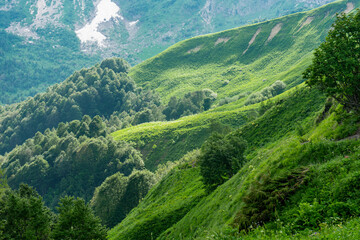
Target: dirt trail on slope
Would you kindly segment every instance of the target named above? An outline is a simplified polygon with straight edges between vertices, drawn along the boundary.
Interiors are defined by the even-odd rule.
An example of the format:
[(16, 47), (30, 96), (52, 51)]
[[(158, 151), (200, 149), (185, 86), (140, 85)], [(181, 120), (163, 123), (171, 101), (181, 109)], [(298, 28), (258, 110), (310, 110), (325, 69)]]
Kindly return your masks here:
[(202, 47), (203, 46), (198, 46), (194, 48), (187, 51), (188, 54), (192, 53), (196, 53), (200, 51)]
[(261, 32), (261, 28), (257, 29), (257, 30), (249, 42), (247, 49), (243, 52), (243, 55), (247, 52), (249, 48), (254, 42), (259, 33)]
[(215, 46), (221, 43), (225, 43), (229, 41), (231, 38), (232, 37), (227, 37), (229, 38), (218, 38), (216, 42), (215, 41)]
[(307, 19), (302, 23), (300, 27), (296, 32), (296, 33), (300, 31), (301, 29), (307, 25), (309, 25), (314, 19), (314, 17), (307, 17)]
[(343, 12), (346, 14), (350, 12), (354, 9), (354, 4), (352, 2), (348, 2), (347, 5), (347, 7), (345, 11)]
[(271, 41), (280, 31), (283, 25), (283, 23), (278, 23), (272, 30), (269, 37), (268, 38), (266, 42), (267, 43)]

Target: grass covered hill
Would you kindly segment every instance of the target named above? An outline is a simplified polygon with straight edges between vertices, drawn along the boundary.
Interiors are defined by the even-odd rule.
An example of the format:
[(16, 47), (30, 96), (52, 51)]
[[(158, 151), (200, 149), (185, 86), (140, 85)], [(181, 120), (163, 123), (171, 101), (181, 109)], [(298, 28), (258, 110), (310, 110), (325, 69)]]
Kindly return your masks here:
[[(260, 102), (281, 92), (268, 94), (280, 80), (287, 90), (303, 82), (302, 73), (309, 64), (312, 57), (312, 52), (326, 36), (335, 18), (336, 13), (347, 12), (360, 5), (360, 1), (338, 1), (316, 9), (302, 13), (298, 13), (266, 22), (190, 39), (177, 44), (160, 54), (132, 68), (129, 73), (139, 85), (145, 88), (154, 89), (160, 94), (164, 102), (168, 101), (173, 96), (179, 97), (188, 91), (203, 89), (210, 89), (218, 94), (214, 107), (209, 111), (168, 122), (149, 123), (121, 130), (112, 134), (116, 139), (135, 142), (138, 148), (145, 157), (145, 164), (150, 170), (155, 170), (157, 165), (169, 161), (177, 160), (188, 151), (200, 147), (207, 137), (214, 131), (228, 131), (232, 128), (237, 128), (257, 117), (259, 113), (256, 109), (265, 106), (253, 106), (252, 103)], [(273, 33), (272, 40), (268, 37)], [(275, 36), (276, 30), (280, 30)]]
[[(151, 190), (138, 207), (134, 208), (122, 222), (108, 232), (109, 239), (303, 239), (315, 238), (324, 239), (356, 239), (360, 228), (359, 207), (360, 192), (358, 188), (360, 165), (359, 115), (345, 111), (343, 107), (314, 89), (310, 89), (303, 84), (302, 73), (311, 62), (312, 52), (325, 38), (337, 12), (348, 12), (359, 6), (360, 2), (352, 1), (339, 1), (311, 11), (292, 15), (259, 24), (195, 38), (177, 44), (160, 54), (133, 68), (129, 74), (143, 87), (157, 90), (165, 102), (173, 96), (181, 96), (187, 91), (192, 91), (206, 88), (218, 93), (217, 107), (205, 112), (168, 122), (147, 123), (112, 133), (116, 140), (134, 141), (145, 157), (145, 166), (152, 170), (163, 167), (160, 163), (179, 159), (188, 152), (186, 160), (181, 162)], [(229, 133), (241, 137), (247, 142), (246, 159), (239, 172), (211, 192), (206, 192), (202, 179), (200, 164), (204, 149), (190, 151), (201, 146), (212, 132)], [(286, 84), (286, 91), (277, 95), (272, 93), (267, 101), (250, 101), (257, 94), (261, 100), (267, 99), (266, 93), (275, 88), (273, 84), (279, 80)]]
[(154, 89), (158, 91), (164, 101), (168, 101), (173, 96), (181, 96), (190, 91), (205, 89), (211, 89), (218, 94), (218, 99), (237, 96), (262, 89), (278, 80), (285, 82), (289, 88), (302, 82), (301, 73), (308, 64), (313, 50), (324, 40), (335, 18), (335, 13), (347, 12), (359, 6), (360, 1), (341, 0), (307, 12), (297, 13), (269, 21), (229, 30), (218, 33), (192, 38), (174, 45), (165, 51), (147, 60), (131, 69), (130, 74), (134, 79), (136, 83), (145, 88)]
[[(354, 231), (344, 232), (343, 227), (354, 226), (359, 229), (359, 218), (348, 221), (359, 214), (358, 199), (359, 144), (359, 140), (353, 137), (359, 127), (358, 118), (345, 113), (339, 105), (330, 103), (316, 91), (301, 87), (295, 90), (285, 93), (276, 98), (266, 111), (258, 118), (249, 122), (233, 133), (243, 137), (247, 142), (246, 163), (237, 174), (210, 194), (200, 195), (193, 206), (183, 205), (195, 195), (184, 192), (196, 188), (197, 194), (204, 190), (203, 185), (195, 183), (201, 178), (197, 164), (199, 153), (194, 152), (188, 159), (187, 164), (181, 164), (152, 189), (149, 195), (117, 226), (109, 232), (109, 239), (142, 239), (136, 236), (150, 236), (155, 239), (240, 239), (279, 238), (286, 239), (294, 237), (305, 239), (316, 232), (329, 237), (336, 236), (347, 239)], [(192, 181), (184, 180), (181, 176), (173, 180), (174, 174), (185, 177), (192, 175)], [(164, 210), (159, 214), (156, 202), (161, 202)], [(238, 235), (238, 229), (245, 229)], [(176, 188), (183, 183), (181, 190)], [(252, 231), (258, 224), (260, 228)]]

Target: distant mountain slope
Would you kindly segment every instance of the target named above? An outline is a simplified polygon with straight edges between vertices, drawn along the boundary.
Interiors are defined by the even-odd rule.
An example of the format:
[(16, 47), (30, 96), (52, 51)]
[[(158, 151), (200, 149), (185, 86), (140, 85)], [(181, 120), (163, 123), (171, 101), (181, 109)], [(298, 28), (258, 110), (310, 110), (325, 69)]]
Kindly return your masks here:
[(74, 71), (94, 64), (104, 57), (119, 56), (124, 58), (133, 65), (155, 55), (169, 46), (181, 40), (198, 35), (227, 29), (249, 23), (281, 16), (287, 14), (313, 8), (334, 0), (308, 0), (240, 1), (206, 0), (196, 1), (174, 0), (163, 0), (159, 1), (151, 0), (130, 1), (118, 0), (92, 0), (88, 1), (72, 0), (17, 0), (15, 1), (0, 1), (0, 76), (0, 104), (17, 102), (40, 91), (44, 91), (47, 86), (62, 81)]
[(305, 69), (311, 57), (311, 53), (325, 38), (335, 18), (335, 13), (348, 12), (359, 6), (360, 1), (345, 0), (335, 2), (311, 11), (298, 13), (261, 23), (194, 38), (178, 43), (161, 53), (132, 68), (130, 74), (138, 84), (146, 88), (157, 90), (166, 102), (171, 96), (180, 96), (189, 91), (208, 88), (218, 93), (219, 99), (255, 91), (271, 84), (278, 80), (283, 80), (290, 88), (302, 82), (301, 72)]

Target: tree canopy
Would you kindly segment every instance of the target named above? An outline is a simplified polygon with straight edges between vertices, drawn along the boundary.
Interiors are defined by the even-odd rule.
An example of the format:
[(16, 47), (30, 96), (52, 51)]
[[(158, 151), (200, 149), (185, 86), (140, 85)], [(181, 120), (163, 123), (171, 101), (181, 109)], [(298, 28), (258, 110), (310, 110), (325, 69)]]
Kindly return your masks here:
[(315, 87), (319, 89), (328, 96), (332, 97), (342, 104), (346, 109), (351, 110), (359, 111), (360, 107), (360, 12), (359, 10), (355, 13), (337, 15), (337, 18), (328, 34), (326, 41), (321, 44), (315, 51), (312, 63), (303, 73), (303, 77), (308, 80), (305, 82), (311, 87)]
[(236, 174), (243, 164), (245, 160), (244, 153), (247, 145), (245, 140), (235, 134), (229, 134), (225, 136), (218, 133), (215, 133), (205, 142), (201, 148), (200, 163), (201, 174), (203, 178), (204, 185), (206, 186), (207, 190), (213, 190), (218, 186), (222, 184), (235, 174)]

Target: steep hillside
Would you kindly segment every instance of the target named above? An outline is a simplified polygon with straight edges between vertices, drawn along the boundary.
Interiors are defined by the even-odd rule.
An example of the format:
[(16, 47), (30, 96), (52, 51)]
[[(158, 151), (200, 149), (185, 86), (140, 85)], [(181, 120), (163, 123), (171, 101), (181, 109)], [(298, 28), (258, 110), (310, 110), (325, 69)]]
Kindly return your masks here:
[(285, 82), (290, 88), (302, 82), (301, 73), (307, 65), (311, 57), (311, 53), (325, 38), (335, 18), (335, 13), (348, 12), (359, 6), (360, 2), (343, 0), (335, 2), (311, 11), (293, 14), (288, 16), (257, 24), (193, 38), (176, 44), (160, 54), (136, 66), (131, 70), (130, 74), (138, 84), (146, 88), (156, 89), (165, 101), (169, 100), (171, 96), (182, 96), (185, 92), (208, 88), (218, 93), (218, 99), (235, 96), (249, 92), (257, 91), (279, 80)]
[[(159, 163), (177, 160), (188, 151), (199, 147), (210, 134), (215, 131), (227, 131), (231, 128), (238, 128), (260, 115), (254, 110), (261, 107), (260, 105), (243, 107), (248, 103), (252, 93), (259, 93), (279, 80), (287, 84), (286, 88), (289, 89), (303, 82), (302, 73), (312, 57), (312, 51), (325, 37), (335, 17), (335, 13), (344, 11), (348, 12), (356, 6), (360, 5), (360, 1), (339, 1), (308, 12), (295, 14), (263, 23), (194, 38), (177, 44), (160, 54), (131, 69), (130, 74), (136, 82), (145, 88), (156, 89), (162, 97), (163, 101), (167, 101), (172, 96), (181, 96), (188, 91), (203, 89), (210, 89), (218, 93), (217, 100), (218, 105), (223, 104), (227, 98), (232, 103), (223, 105), (198, 115), (186, 117), (172, 122), (150, 123), (121, 130), (112, 134), (116, 139), (136, 142), (138, 148), (146, 158), (145, 163), (148, 169), (154, 170)], [(272, 39), (268, 38), (273, 32)]]
[[(262, 116), (240, 128), (235, 132), (248, 141), (247, 162), (237, 175), (208, 195), (204, 197), (179, 221), (170, 228), (165, 224), (161, 231), (157, 230), (152, 233), (154, 238), (165, 239), (257, 239), (262, 238), (287, 239), (295, 234), (298, 238), (305, 239), (316, 232), (330, 236), (338, 236), (343, 240), (352, 235), (342, 231), (342, 224), (359, 228), (358, 219), (346, 223), (353, 216), (357, 216), (359, 210), (357, 206), (359, 191), (357, 186), (359, 167), (359, 141), (355, 138), (343, 139), (355, 134), (359, 126), (357, 118), (346, 114), (337, 106), (325, 107), (325, 99), (317, 92), (302, 87), (296, 90), (277, 97)], [(160, 200), (166, 205), (168, 213), (174, 211), (175, 207), (167, 202), (182, 196), (182, 191), (177, 190), (167, 197), (162, 194), (155, 195), (160, 184), (154, 190), (141, 204), (142, 208), (135, 208), (123, 222), (108, 233), (111, 240), (125, 235), (134, 240), (140, 234), (151, 234), (151, 229), (141, 227), (149, 219), (155, 218), (158, 210), (149, 203)], [(254, 232), (237, 234), (239, 228), (254, 226), (266, 224)], [(157, 218), (157, 222), (168, 222), (171, 217), (165, 214)], [(136, 216), (136, 223), (129, 225), (125, 224)], [(193, 163), (190, 168), (195, 172), (197, 167)], [(184, 189), (192, 188), (192, 180)], [(170, 180), (170, 174), (164, 181)], [(198, 179), (199, 175), (192, 178)]]
[(105, 57), (121, 56), (131, 63), (135, 64), (155, 55), (169, 46), (181, 40), (198, 35), (227, 29), (250, 23), (320, 6), (334, 0), (310, 0), (240, 1), (206, 0), (196, 1), (174, 0), (151, 1), (95, 0), (87, 1), (73, 0), (17, 0), (17, 1), (0, 1), (0, 68), (0, 84), (4, 87), (0, 88), (0, 103), (7, 104), (19, 101), (40, 91), (44, 91), (49, 85), (62, 81), (73, 72), (82, 68), (91, 66)]
[(146, 169), (155, 170), (158, 165), (170, 161), (174, 161), (179, 159), (187, 152), (200, 147), (207, 137), (214, 132), (229, 132), (232, 128), (236, 128), (244, 124), (250, 119), (254, 118), (255, 113), (252, 106), (239, 109), (221, 112), (206, 112), (196, 115), (185, 117), (178, 120), (166, 122), (155, 122), (147, 123), (132, 127), (126, 128), (113, 133), (112, 136), (117, 140), (130, 141), (136, 143), (136, 147), (141, 151), (144, 157)]

